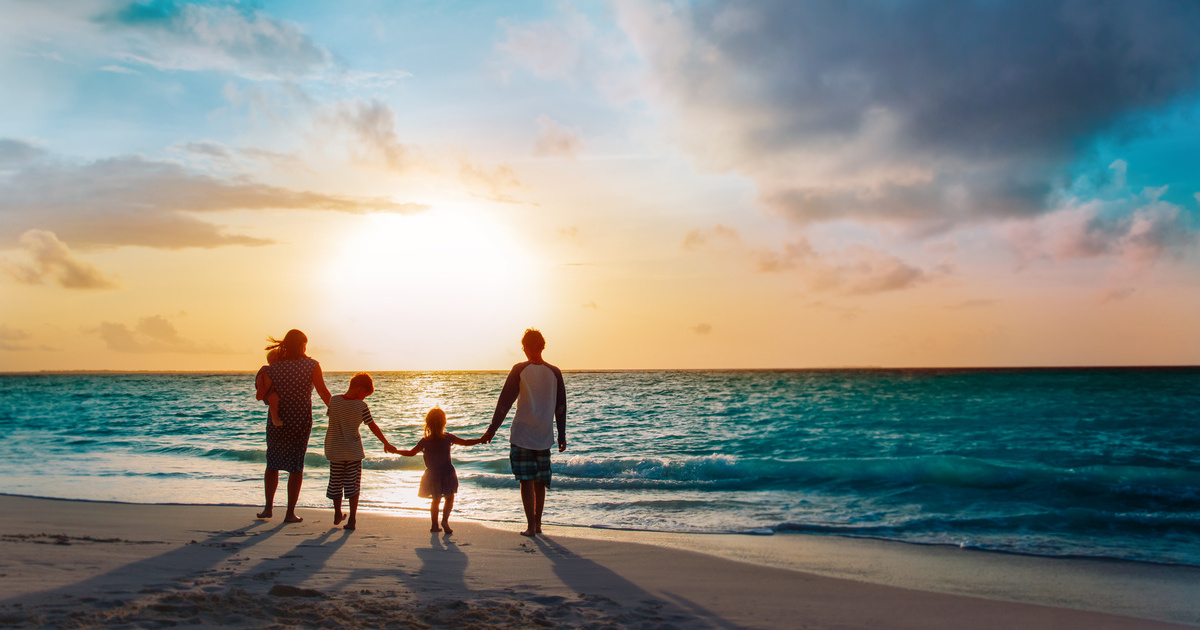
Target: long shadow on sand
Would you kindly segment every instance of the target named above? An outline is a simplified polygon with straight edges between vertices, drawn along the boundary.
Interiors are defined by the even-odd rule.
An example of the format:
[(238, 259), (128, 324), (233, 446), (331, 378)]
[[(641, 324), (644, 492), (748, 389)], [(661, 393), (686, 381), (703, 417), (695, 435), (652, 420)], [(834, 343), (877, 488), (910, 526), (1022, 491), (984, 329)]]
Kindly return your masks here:
[(540, 552), (550, 560), (556, 576), (566, 585), (582, 595), (610, 599), (605, 592), (613, 595), (635, 593), (636, 602), (620, 602), (625, 605), (638, 604), (636, 611), (645, 614), (652, 611), (666, 623), (675, 623), (687, 628), (714, 628), (728, 630), (736, 630), (742, 627), (721, 618), (716, 614), (697, 604), (677, 595), (666, 593), (670, 601), (665, 602), (601, 564), (578, 555), (563, 545), (543, 535), (533, 538)]
[[(262, 542), (282, 529), (282, 525), (269, 530), (253, 531), (266, 524), (260, 520), (238, 529), (214, 532), (205, 540), (193, 542), (158, 555), (129, 563), (99, 575), (71, 584), (0, 601), (0, 605), (6, 606), (22, 602), (26, 604), (62, 601), (63, 597), (79, 597), (84, 601), (95, 597), (95, 607), (108, 607), (118, 605), (124, 600), (142, 593), (166, 592), (219, 582), (218, 578), (230, 571), (215, 568), (249, 547)], [(168, 581), (156, 584), (146, 584), (146, 575), (166, 575)]]

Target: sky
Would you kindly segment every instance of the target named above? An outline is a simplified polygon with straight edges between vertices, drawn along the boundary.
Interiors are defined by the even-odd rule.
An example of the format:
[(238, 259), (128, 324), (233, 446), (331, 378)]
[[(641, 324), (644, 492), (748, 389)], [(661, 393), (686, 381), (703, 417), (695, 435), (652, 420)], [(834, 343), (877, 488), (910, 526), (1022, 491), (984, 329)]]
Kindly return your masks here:
[(547, 360), (566, 369), (1171, 365), (1200, 363), (1200, 170), (1200, 4), (1188, 1), (833, 1), (326, 2), (0, 1), (0, 370), (252, 370), (264, 362), (265, 339), (298, 327), (325, 370), (502, 370), (523, 359), (518, 340), (528, 326), (544, 331)]

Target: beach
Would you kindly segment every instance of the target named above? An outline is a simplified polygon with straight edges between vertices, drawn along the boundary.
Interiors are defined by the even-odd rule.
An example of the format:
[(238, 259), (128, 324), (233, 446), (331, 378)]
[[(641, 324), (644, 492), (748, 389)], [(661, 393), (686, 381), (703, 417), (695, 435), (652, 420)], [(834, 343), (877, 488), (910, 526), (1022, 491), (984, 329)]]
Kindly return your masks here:
[(452, 537), (429, 533), (427, 518), (362, 512), (356, 532), (334, 527), (330, 510), (301, 509), (302, 524), (255, 520), (252, 507), (129, 504), (0, 496), (0, 625), (20, 627), (108, 627), (153, 628), (173, 626), (271, 627), (620, 628), (1165, 628), (1200, 625), (1200, 568), (1129, 562), (1025, 557), (896, 543), (815, 536), (722, 536), (550, 527), (536, 540), (517, 535), (515, 525), (457, 522)]

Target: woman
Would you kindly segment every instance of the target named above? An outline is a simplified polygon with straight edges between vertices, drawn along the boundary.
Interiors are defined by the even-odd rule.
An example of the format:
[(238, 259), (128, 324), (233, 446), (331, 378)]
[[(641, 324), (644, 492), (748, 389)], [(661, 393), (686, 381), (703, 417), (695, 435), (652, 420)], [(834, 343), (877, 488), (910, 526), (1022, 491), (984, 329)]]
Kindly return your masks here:
[(273, 388), (279, 398), (278, 414), (283, 424), (276, 426), (268, 420), (267, 427), (267, 463), (264, 477), (265, 497), (265, 509), (256, 516), (261, 519), (271, 518), (273, 511), (273, 500), (278, 485), (280, 469), (288, 472), (286, 522), (300, 522), (304, 520), (294, 514), (303, 480), (303, 467), (313, 421), (311, 395), (314, 388), (327, 406), (330, 400), (330, 393), (324, 382), (319, 363), (306, 355), (307, 336), (302, 332), (293, 328), (280, 341), (268, 336), (270, 344), (266, 350), (278, 349), (281, 354), (280, 360), (267, 366), (265, 377), (258, 383), (256, 397), (262, 401)]

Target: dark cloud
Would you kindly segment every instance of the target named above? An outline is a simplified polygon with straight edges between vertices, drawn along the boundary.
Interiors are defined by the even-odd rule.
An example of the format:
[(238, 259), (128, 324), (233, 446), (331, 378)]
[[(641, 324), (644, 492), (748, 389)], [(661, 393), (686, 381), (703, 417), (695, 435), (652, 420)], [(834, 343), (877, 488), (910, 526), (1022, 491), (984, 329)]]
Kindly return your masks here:
[(998, 216), (1031, 215), (1046, 210), (1046, 198), (1087, 137), (1123, 126), (1132, 134), (1137, 115), (1195, 94), (1200, 73), (1200, 3), (1181, 0), (1068, 0), (859, 2), (770, 0), (733, 2), (707, 1), (646, 9), (626, 4), (621, 19), (649, 64), (659, 96), (672, 108), (680, 140), (709, 166), (743, 173), (758, 182), (764, 203), (799, 222), (824, 221), (842, 218), (950, 225)]
[(18, 140), (0, 138), (0, 169), (11, 167), (18, 167), (45, 156), (45, 151), (31, 144)]
[(197, 342), (183, 338), (172, 323), (160, 314), (142, 318), (132, 328), (123, 323), (103, 322), (96, 328), (87, 332), (100, 336), (109, 350), (125, 353), (175, 353), (198, 354), (227, 354), (231, 352), (228, 348), (209, 342)]
[(224, 232), (223, 228), (196, 218), (197, 214), (234, 210), (293, 209), (323, 210), (353, 213), (381, 212), (412, 213), (422, 211), (427, 206), (394, 202), (388, 199), (335, 196), (259, 184), (242, 175), (223, 179), (191, 170), (180, 164), (134, 156), (124, 156), (77, 164), (32, 157), (15, 170), (0, 172), (0, 242), (34, 230), (48, 230), (73, 247), (138, 245), (161, 248), (214, 247), (229, 245), (265, 245), (270, 240)]
[(19, 250), (23, 256), (23, 260), (5, 261), (4, 268), (9, 276), (22, 283), (29, 284), (43, 284), (49, 279), (65, 289), (106, 289), (115, 288), (116, 283), (92, 265), (76, 258), (66, 245), (58, 239), (54, 233), (41, 230), (30, 230), (19, 238)]

